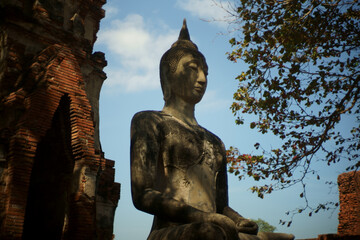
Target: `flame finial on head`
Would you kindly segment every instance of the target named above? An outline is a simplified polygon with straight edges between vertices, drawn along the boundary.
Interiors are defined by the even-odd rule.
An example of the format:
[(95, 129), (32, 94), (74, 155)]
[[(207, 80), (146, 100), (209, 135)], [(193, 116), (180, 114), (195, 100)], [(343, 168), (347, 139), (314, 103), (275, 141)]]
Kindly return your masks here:
[(187, 26), (186, 19), (184, 19), (183, 22), (183, 24), (179, 34), (178, 40), (174, 43), (172, 44), (171, 48), (175, 48), (175, 47), (179, 48), (188, 49), (198, 50), (197, 46), (191, 41), (189, 32)]
[(180, 32), (178, 40), (187, 40), (192, 41), (190, 40), (190, 36), (187, 26), (186, 20), (184, 17), (183, 24), (183, 25)]

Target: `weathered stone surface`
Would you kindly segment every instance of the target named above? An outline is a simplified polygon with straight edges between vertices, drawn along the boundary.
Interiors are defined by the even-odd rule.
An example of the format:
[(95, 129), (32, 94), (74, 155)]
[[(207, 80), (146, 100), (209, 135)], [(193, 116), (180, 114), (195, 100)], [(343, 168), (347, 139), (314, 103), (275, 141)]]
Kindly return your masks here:
[(114, 182), (114, 162), (103, 157), (99, 137), (99, 97), (101, 86), (106, 77), (102, 69), (107, 65), (103, 53), (91, 53), (99, 26), (100, 19), (104, 17), (103, 0), (36, 0), (29, 1), (15, 0), (7, 1), (0, 1), (1, 14), (0, 29), (0, 217), (0, 239), (112, 239), (113, 219), (119, 196), (120, 185)]
[(284, 240), (293, 239), (294, 235), (273, 233), (257, 233), (258, 227), (255, 223), (243, 217), (228, 206), (228, 196), (225, 148), (221, 140), (211, 132), (198, 125), (194, 115), (195, 106), (202, 98), (205, 92), (207, 84), (207, 65), (204, 57), (198, 50), (196, 45), (192, 43), (185, 22), (178, 39), (162, 57), (160, 67), (161, 83), (164, 95), (165, 105), (162, 111), (146, 111), (138, 113), (133, 117), (131, 128), (131, 172), (132, 194), (134, 205), (140, 210), (154, 215), (153, 225), (148, 240), (184, 240), (207, 239), (248, 240), (271, 239)]

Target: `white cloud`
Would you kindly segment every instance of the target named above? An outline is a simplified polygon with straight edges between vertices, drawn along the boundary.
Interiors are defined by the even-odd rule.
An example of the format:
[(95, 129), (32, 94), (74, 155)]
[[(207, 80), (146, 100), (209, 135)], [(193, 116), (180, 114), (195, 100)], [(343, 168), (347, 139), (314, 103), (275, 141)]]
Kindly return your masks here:
[(105, 70), (109, 78), (105, 82), (106, 85), (112, 87), (120, 87), (125, 91), (140, 91), (146, 89), (153, 89), (159, 87), (159, 63), (162, 55), (171, 45), (177, 38), (178, 33), (174, 30), (169, 29), (165, 27), (155, 29), (145, 22), (144, 18), (137, 14), (131, 14), (121, 20), (118, 19), (111, 22), (110, 27), (100, 31), (98, 38), (98, 44), (104, 44), (107, 48), (107, 60), (112, 63)]
[(231, 16), (229, 14), (226, 9), (230, 9), (232, 5), (228, 1), (216, 0), (177, 0), (177, 5), (184, 10), (190, 12), (192, 15), (204, 20), (212, 22), (223, 28), (227, 28), (228, 26), (227, 20), (231, 20)]

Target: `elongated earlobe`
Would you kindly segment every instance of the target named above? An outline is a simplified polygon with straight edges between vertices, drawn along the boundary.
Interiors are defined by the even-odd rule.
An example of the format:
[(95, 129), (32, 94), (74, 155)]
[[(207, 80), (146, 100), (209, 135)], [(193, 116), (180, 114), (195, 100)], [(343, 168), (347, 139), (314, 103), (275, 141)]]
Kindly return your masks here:
[(163, 84), (163, 97), (165, 102), (170, 99), (171, 95), (171, 88), (169, 82), (169, 81), (170, 80), (166, 79)]

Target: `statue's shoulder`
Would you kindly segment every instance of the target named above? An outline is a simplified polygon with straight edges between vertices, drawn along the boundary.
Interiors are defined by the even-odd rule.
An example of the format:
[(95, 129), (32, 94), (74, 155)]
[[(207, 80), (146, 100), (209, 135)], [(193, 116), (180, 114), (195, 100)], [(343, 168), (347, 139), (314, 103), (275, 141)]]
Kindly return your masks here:
[(163, 113), (159, 111), (143, 111), (136, 113), (133, 117), (131, 123), (132, 126), (135, 127), (147, 126), (156, 125), (160, 122), (163, 121), (164, 117)]
[(136, 113), (133, 117), (132, 121), (150, 120), (161, 120), (163, 117), (163, 115), (161, 111), (155, 111), (149, 110), (147, 111), (141, 111)]

